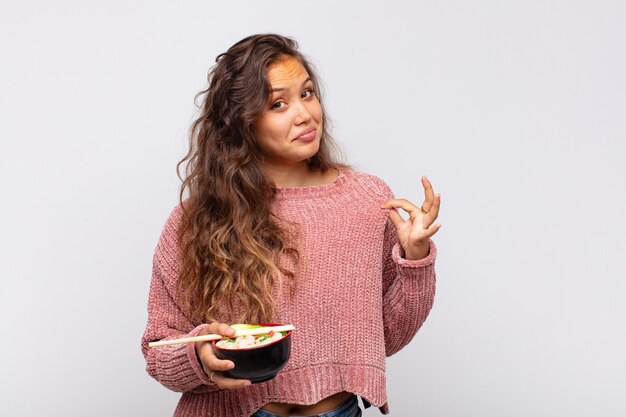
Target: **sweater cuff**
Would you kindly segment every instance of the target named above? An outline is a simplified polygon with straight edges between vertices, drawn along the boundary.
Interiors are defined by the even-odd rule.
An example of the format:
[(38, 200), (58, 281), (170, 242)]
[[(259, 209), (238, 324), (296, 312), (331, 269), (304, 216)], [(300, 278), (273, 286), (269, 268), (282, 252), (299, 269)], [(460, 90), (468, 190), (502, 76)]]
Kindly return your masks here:
[(430, 239), (428, 239), (429, 245), (429, 254), (424, 258), (417, 260), (408, 260), (404, 258), (405, 254), (403, 249), (399, 243), (396, 243), (392, 249), (392, 257), (395, 263), (401, 267), (418, 268), (428, 266), (434, 263), (437, 254), (437, 250), (434, 242)]
[[(195, 347), (195, 343), (192, 342), (187, 344), (187, 355), (193, 370), (203, 384), (208, 385), (215, 385), (205, 373), (202, 366), (196, 353)], [(193, 329), (189, 334), (189, 337), (193, 337), (198, 335), (201, 331), (209, 326), (209, 324), (202, 324)]]

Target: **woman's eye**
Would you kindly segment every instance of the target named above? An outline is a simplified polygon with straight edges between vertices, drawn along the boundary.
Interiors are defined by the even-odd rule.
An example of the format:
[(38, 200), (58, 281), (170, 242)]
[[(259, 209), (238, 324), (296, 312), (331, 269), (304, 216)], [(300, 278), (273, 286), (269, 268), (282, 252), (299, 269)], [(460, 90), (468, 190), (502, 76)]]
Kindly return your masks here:
[(284, 103), (285, 102), (279, 101), (277, 101), (271, 105), (271, 109), (279, 109), (283, 107)]
[(313, 96), (314, 92), (312, 91), (314, 90), (308, 89), (302, 93), (302, 97), (304, 98), (308, 98), (312, 96)]

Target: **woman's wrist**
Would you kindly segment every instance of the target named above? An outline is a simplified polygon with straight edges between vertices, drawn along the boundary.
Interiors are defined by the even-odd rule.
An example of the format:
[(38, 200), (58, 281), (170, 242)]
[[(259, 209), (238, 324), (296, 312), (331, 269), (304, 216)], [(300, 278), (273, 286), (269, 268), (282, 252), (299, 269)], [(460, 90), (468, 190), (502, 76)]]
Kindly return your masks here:
[(407, 260), (419, 260), (425, 258), (429, 255), (430, 249), (430, 245), (428, 240), (427, 240), (412, 246), (409, 250), (405, 250), (405, 254), (404, 258)]

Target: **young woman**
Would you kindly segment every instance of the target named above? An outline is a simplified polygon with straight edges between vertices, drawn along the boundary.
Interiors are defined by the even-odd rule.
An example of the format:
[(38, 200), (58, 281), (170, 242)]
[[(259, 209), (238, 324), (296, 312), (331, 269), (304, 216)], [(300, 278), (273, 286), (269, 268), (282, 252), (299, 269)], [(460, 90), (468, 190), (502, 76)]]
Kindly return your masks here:
[[(356, 396), (388, 413), (385, 380), (385, 359), (408, 344), (431, 310), (435, 291), (435, 246), (430, 238), (441, 226), (434, 223), (440, 208), (440, 195), (434, 194), (430, 181), (422, 177), (425, 199), (420, 208), (405, 199), (394, 199), (388, 186), (380, 178), (353, 170), (337, 161), (321, 101), (318, 78), (292, 39), (270, 34), (246, 37), (219, 56), (209, 75), (200, 115), (192, 126), (189, 152), (179, 165), (186, 164), (179, 203), (167, 220), (155, 252), (148, 308), (148, 323), (141, 343), (149, 373), (166, 387), (183, 393), (175, 416), (266, 417), (316, 415), (338, 417), (362, 415)], [(211, 333), (232, 336), (235, 332), (227, 323), (273, 322), (295, 324), (291, 357), (286, 366), (273, 380), (256, 384), (226, 377), (222, 372), (234, 367), (234, 362), (217, 359), (209, 342), (148, 348), (148, 342)], [(396, 209), (406, 210), (410, 217), (405, 221)]]

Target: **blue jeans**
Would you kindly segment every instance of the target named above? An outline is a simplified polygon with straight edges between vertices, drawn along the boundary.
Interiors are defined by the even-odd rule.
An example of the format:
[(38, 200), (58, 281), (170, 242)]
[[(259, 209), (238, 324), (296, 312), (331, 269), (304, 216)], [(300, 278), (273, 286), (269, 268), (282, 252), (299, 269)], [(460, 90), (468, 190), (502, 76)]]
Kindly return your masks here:
[[(328, 411), (320, 414), (316, 414), (312, 416), (305, 416), (308, 417), (361, 417), (362, 413), (360, 408), (358, 404), (357, 396), (354, 395), (349, 399), (334, 409)], [(261, 409), (254, 413), (251, 417), (279, 417), (275, 414), (271, 413)]]

